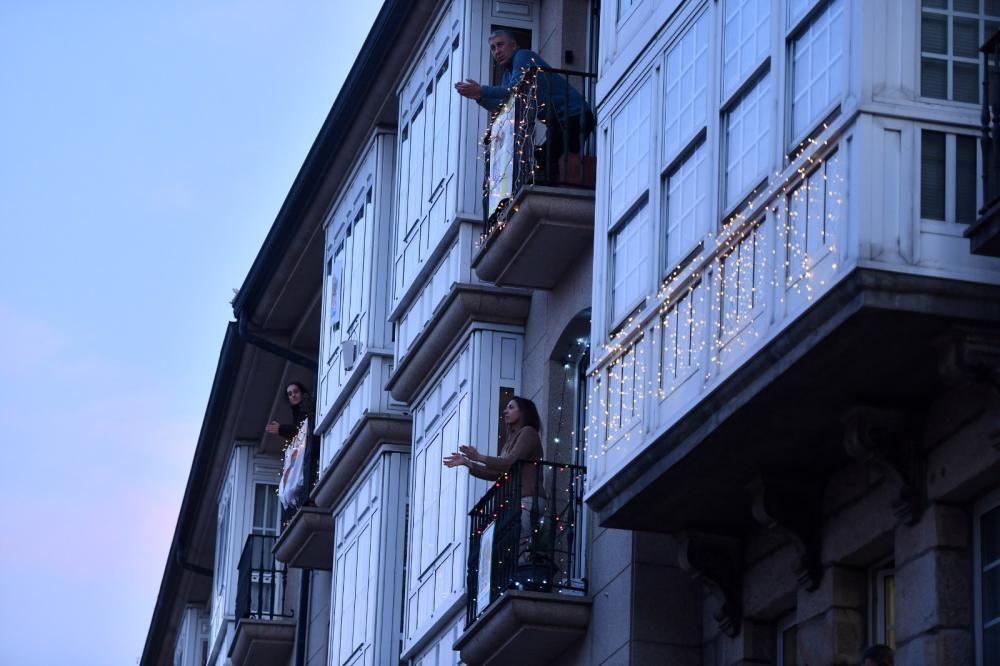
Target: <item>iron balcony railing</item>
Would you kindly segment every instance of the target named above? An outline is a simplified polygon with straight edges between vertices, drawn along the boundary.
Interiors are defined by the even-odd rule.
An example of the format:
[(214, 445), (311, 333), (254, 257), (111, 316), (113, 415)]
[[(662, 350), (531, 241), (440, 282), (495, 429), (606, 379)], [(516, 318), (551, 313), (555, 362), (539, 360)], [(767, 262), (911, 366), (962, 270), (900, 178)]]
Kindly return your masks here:
[(993, 34), (980, 48), (984, 55), (982, 113), (982, 135), (981, 142), (983, 161), (983, 212), (992, 211), (1000, 202), (1000, 31)]
[(277, 536), (252, 534), (248, 536), (239, 561), (235, 609), (236, 619), (247, 618), (269, 620), (285, 617), (291, 617), (291, 613), (284, 613), (284, 597), (286, 582), (286, 567), (276, 561), (272, 552)]
[(492, 486), (470, 512), (471, 526), (467, 575), (467, 628), (506, 591), (511, 589), (578, 595), (586, 594), (587, 586), (581, 555), (582, 537), (583, 496), (586, 467), (543, 461), (518, 461)]
[(502, 226), (516, 197), (523, 187), (531, 184), (594, 189), (596, 173), (593, 102), (596, 76), (590, 73), (535, 67), (527, 70), (512, 91), (510, 98), (490, 118), (484, 139), (485, 169), (483, 193), (484, 219), (488, 228)]

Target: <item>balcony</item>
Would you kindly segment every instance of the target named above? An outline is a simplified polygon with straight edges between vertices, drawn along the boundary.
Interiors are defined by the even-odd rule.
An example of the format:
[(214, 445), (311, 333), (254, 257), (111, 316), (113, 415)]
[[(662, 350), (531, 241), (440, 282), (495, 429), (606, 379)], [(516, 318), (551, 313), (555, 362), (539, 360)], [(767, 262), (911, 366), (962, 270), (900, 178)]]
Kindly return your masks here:
[(983, 54), (984, 64), (982, 119), (982, 136), (981, 141), (983, 173), (983, 198), (984, 204), (975, 223), (965, 233), (970, 238), (972, 253), (1000, 258), (1000, 32), (995, 32), (981, 48)]
[[(855, 460), (877, 460), (894, 471), (900, 491), (891, 508), (906, 522), (919, 518), (925, 482), (912, 462), (926, 455), (911, 427), (922, 422), (927, 405), (963, 373), (983, 372), (1000, 329), (1000, 261), (971, 255), (959, 229), (931, 225), (892, 197), (890, 185), (917, 190), (887, 131), (872, 132), (848, 118), (824, 131), (813, 148), (758, 191), (758, 196), (709, 235), (619, 324), (599, 312), (594, 327), (613, 331), (598, 349), (590, 371), (588, 441), (588, 502), (601, 526), (688, 534), (690, 565), (700, 558), (705, 566), (738, 561), (739, 540), (762, 524), (778, 525), (794, 533), (802, 550), (802, 578), (813, 585), (819, 554), (814, 528), (822, 523), (821, 488), (831, 474)], [(719, 580), (736, 580), (737, 572), (724, 572)]]
[(309, 498), (317, 484), (320, 449), (319, 437), (311, 436), (307, 438), (303, 485), (298, 494), (298, 502), (283, 511), (282, 520), (283, 529), (274, 546), (274, 556), (278, 561), (295, 568), (329, 570), (332, 565), (332, 554), (333, 534), (332, 519), (329, 509), (318, 506)]
[(548, 664), (583, 636), (590, 618), (590, 604), (580, 556), (582, 545), (582, 498), (586, 468), (543, 461), (520, 461), (498, 480), (470, 512), (471, 526), (467, 580), (466, 628), (454, 646), (466, 664), (519, 664), (526, 666)]
[(596, 162), (593, 129), (593, 74), (551, 69), (535, 69), (526, 74), (509, 100), (491, 119), (484, 141), (486, 172), (483, 191), (485, 231), (472, 265), (480, 279), (500, 285), (552, 289), (581, 256), (588, 256), (593, 239)]
[(228, 654), (233, 666), (264, 666), (288, 662), (294, 643), (295, 623), (285, 604), (286, 570), (284, 566), (277, 563), (272, 553), (276, 536), (252, 535), (248, 537), (239, 561), (235, 610), (237, 622), (235, 636)]

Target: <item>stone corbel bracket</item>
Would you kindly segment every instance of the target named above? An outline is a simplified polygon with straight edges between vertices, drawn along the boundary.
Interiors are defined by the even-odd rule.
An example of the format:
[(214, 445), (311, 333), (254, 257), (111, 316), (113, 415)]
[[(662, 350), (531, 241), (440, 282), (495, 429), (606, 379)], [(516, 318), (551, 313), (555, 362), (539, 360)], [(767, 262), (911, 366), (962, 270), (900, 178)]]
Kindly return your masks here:
[(687, 531), (679, 535), (678, 561), (681, 568), (695, 578), (702, 581), (720, 604), (719, 609), (715, 616), (721, 631), (728, 636), (733, 637), (739, 634), (742, 621), (742, 545), (741, 539), (721, 535)]
[[(948, 386), (956, 386), (973, 382), (981, 382), (992, 397), (991, 403), (1000, 400), (1000, 331), (964, 327), (957, 327), (936, 342), (939, 352), (938, 373)], [(1000, 450), (1000, 413), (992, 409), (993, 415), (992, 427), (988, 433), (994, 449)]]
[(808, 479), (782, 480), (758, 477), (747, 486), (753, 498), (751, 509), (755, 520), (766, 528), (778, 530), (792, 541), (799, 559), (795, 572), (801, 585), (811, 592), (819, 586), (822, 575), (821, 550), (822, 538), (822, 506), (825, 484), (822, 480)]
[(899, 485), (900, 491), (898, 498), (893, 503), (893, 511), (905, 524), (914, 525), (919, 519), (926, 505), (926, 457), (915, 431), (914, 418), (901, 411), (867, 406), (857, 406), (848, 410), (842, 419), (845, 427), (844, 445), (849, 455), (860, 462), (875, 464), (884, 470)]

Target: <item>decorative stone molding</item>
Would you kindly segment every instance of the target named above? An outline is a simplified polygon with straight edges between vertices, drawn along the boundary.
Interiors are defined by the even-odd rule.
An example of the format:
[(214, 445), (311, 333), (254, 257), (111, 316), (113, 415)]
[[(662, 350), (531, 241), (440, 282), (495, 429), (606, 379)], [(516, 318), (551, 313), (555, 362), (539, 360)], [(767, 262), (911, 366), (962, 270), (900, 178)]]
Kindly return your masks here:
[(822, 535), (822, 505), (825, 486), (825, 480), (807, 479), (782, 480), (759, 477), (747, 486), (753, 498), (751, 509), (754, 517), (761, 526), (780, 531), (791, 540), (799, 559), (795, 570), (799, 583), (811, 592), (819, 586), (822, 575), (821, 553)]
[(720, 605), (715, 617), (721, 631), (728, 636), (733, 637), (739, 634), (742, 620), (742, 541), (734, 537), (689, 531), (678, 534), (678, 562), (682, 569), (704, 583)]
[(995, 392), (1000, 390), (1000, 332), (993, 330), (963, 326), (955, 326), (951, 332), (938, 340), (937, 345), (940, 352), (938, 370), (943, 380), (951, 386), (977, 380), (989, 383)]
[(845, 426), (844, 444), (848, 454), (860, 462), (877, 464), (898, 484), (900, 491), (898, 498), (893, 504), (894, 513), (906, 524), (913, 525), (918, 521), (926, 505), (926, 456), (914, 431), (913, 417), (901, 411), (867, 406), (857, 406), (848, 410), (842, 420)]

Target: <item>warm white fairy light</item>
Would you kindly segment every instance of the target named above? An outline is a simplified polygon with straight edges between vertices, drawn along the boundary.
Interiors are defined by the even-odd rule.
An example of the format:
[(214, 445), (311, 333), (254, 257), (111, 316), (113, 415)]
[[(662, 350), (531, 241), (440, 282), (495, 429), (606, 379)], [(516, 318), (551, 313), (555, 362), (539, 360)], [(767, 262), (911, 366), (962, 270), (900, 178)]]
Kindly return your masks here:
[[(588, 400), (592, 441), (588, 454), (593, 460), (632, 441), (635, 423), (643, 417), (642, 400), (647, 397), (662, 401), (699, 372), (704, 385), (719, 377), (729, 358), (759, 342), (763, 330), (753, 322), (768, 306), (767, 292), (775, 294), (775, 305), (783, 308), (789, 295), (810, 303), (838, 269), (836, 236), (844, 214), (845, 159), (839, 150), (817, 156), (828, 144), (809, 139), (785, 158), (790, 164), (783, 178), (779, 171), (763, 191), (753, 190), (744, 206), (726, 219), (719, 232), (711, 236), (696, 256), (674, 270), (662, 281), (655, 296), (658, 306), (644, 317), (630, 316), (602, 347), (606, 361), (592, 372)], [(647, 365), (646, 351), (649, 341), (658, 341), (657, 358)], [(706, 368), (701, 369), (703, 354), (710, 345)], [(811, 146), (817, 154), (802, 155)]]

